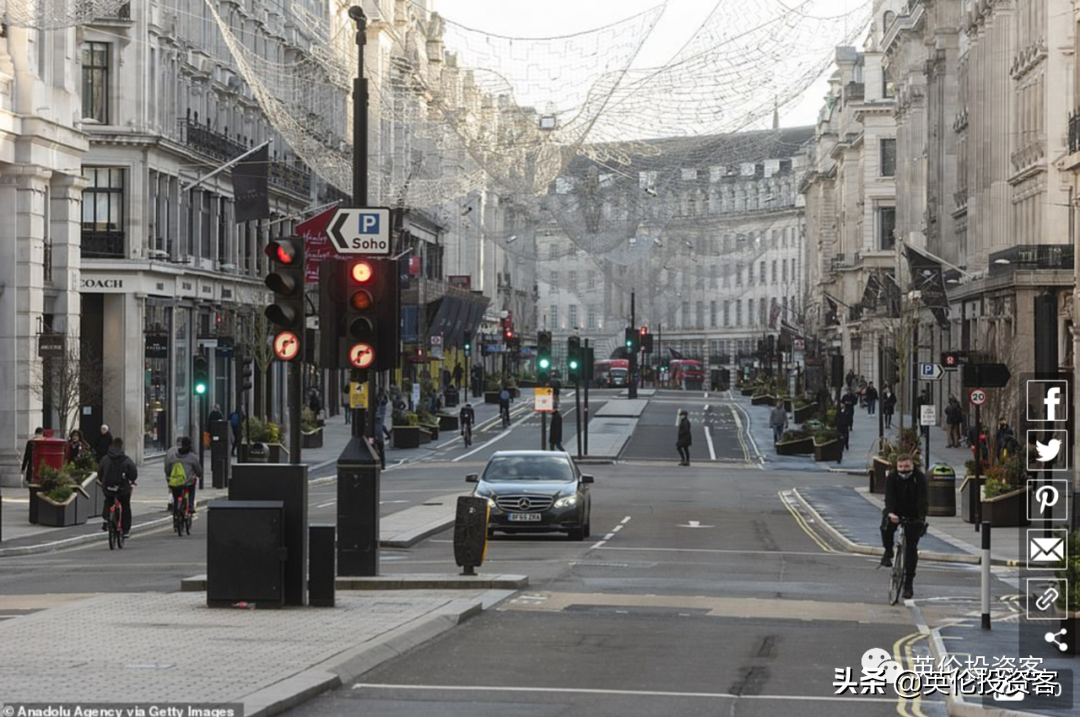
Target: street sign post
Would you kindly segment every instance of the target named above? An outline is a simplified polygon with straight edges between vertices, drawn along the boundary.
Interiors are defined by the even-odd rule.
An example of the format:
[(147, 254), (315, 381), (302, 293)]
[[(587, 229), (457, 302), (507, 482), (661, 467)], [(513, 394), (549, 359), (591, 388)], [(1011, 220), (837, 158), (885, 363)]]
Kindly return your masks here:
[(927, 381), (938, 381), (944, 376), (944, 370), (940, 364), (930, 363), (919, 363), (920, 371), (920, 380)]
[(920, 407), (920, 426), (933, 426), (937, 424), (936, 413), (936, 407), (933, 405), (924, 405)]
[(389, 256), (392, 252), (390, 208), (339, 208), (332, 219), (327, 230), (327, 235), (338, 252), (344, 254), (359, 254), (375, 256)]
[(552, 412), (555, 410), (554, 403), (554, 389), (550, 387), (537, 387), (535, 390), (535, 399), (534, 412)]
[(985, 404), (987, 400), (987, 393), (982, 389), (972, 389), (969, 394), (969, 400), (972, 405), (981, 406)]

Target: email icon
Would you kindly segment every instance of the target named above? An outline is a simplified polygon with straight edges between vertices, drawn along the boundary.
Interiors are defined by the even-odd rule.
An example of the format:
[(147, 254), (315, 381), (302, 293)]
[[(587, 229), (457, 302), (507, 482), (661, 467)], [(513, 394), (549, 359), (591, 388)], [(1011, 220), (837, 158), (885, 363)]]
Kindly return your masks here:
[(1061, 536), (1044, 537), (1044, 530), (1028, 530), (1027, 534), (1028, 542), (1028, 569), (1056, 569), (1066, 562), (1067, 545), (1065, 537)]

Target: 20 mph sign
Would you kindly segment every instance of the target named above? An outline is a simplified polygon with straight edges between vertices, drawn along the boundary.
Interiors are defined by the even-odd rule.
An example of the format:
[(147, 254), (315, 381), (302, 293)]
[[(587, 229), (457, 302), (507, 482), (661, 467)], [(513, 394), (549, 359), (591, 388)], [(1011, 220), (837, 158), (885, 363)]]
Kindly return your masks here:
[(327, 230), (327, 235), (339, 253), (346, 254), (358, 254), (376, 256), (389, 256), (392, 250), (390, 209), (384, 208), (339, 208), (331, 220)]
[(987, 400), (987, 395), (983, 389), (972, 389), (969, 394), (969, 399), (971, 404), (977, 406), (981, 406), (985, 404)]

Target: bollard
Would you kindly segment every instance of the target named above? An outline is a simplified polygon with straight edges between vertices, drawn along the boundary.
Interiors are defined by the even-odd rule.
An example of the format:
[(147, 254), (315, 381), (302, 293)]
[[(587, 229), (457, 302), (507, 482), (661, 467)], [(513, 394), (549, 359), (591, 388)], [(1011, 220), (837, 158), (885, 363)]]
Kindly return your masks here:
[(981, 558), (981, 589), (982, 629), (991, 630), (990, 611), (990, 597), (991, 559), (990, 555), (991, 533), (991, 525), (990, 521), (984, 521), (982, 525)]

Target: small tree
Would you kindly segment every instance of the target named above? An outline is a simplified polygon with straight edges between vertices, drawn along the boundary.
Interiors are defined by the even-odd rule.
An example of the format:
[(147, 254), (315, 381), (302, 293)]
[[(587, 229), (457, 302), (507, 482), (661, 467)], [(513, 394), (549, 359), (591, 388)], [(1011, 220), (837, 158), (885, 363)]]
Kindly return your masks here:
[(33, 395), (58, 413), (58, 431), (61, 436), (66, 436), (70, 426), (74, 423), (79, 405), (99, 404), (103, 398), (102, 384), (106, 382), (103, 362), (99, 353), (88, 345), (81, 345), (77, 334), (67, 334), (61, 355), (47, 357), (32, 366), (30, 390)]
[(270, 329), (268, 320), (261, 311), (255, 313), (254, 322), (254, 334), (252, 344), (254, 361), (258, 373), (257, 382), (258, 390), (256, 394), (255, 415), (262, 417), (266, 417), (268, 413), (267, 404), (267, 383), (273, 356), (270, 340)]

